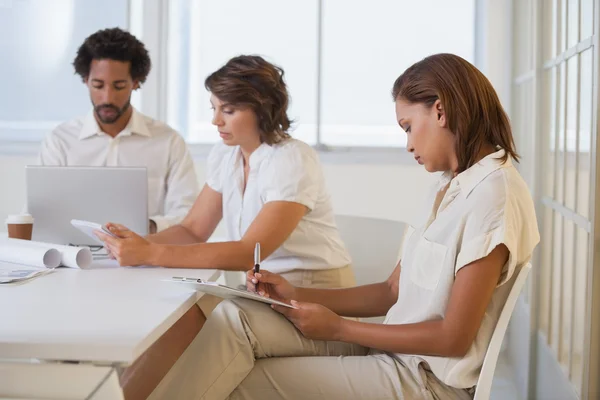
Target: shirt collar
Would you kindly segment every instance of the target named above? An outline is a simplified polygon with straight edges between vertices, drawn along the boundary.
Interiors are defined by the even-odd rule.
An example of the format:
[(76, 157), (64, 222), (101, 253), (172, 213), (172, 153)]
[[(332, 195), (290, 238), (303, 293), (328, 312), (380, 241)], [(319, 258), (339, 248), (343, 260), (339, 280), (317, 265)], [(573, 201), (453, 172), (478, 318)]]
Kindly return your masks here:
[(258, 166), (271, 152), (272, 150), (272, 146), (266, 143), (262, 143), (250, 156), (250, 161), (249, 159), (250, 167), (250, 168), (254, 168)]
[[(272, 146), (266, 143), (262, 143), (257, 149), (252, 152), (249, 158), (250, 169), (255, 169), (272, 151)], [(236, 163), (241, 163), (243, 158), (240, 146), (237, 147)]]
[(498, 169), (513, 166), (509, 156), (504, 164), (501, 159), (505, 154), (505, 150), (501, 149), (494, 153), (490, 154), (466, 170), (456, 176), (455, 180), (466, 198), (471, 193), (473, 189), (489, 175)]
[[(145, 122), (142, 114), (137, 111), (133, 106), (132, 108), (132, 114), (128, 123), (124, 129), (117, 136), (131, 136), (132, 134), (136, 134), (147, 137), (152, 136)], [(99, 135), (103, 133), (94, 116), (94, 112), (93, 110), (85, 116), (84, 119), (82, 128), (80, 132), (79, 139), (82, 140), (91, 137), (95, 135)]]

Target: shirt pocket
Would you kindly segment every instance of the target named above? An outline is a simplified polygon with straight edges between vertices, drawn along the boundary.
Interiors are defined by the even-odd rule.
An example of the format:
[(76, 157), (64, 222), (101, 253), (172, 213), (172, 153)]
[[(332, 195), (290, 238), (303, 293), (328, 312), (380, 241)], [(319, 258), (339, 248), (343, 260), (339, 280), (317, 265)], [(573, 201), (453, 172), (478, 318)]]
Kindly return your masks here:
[(438, 243), (430, 241), (422, 236), (417, 243), (414, 250), (411, 268), (411, 280), (417, 285), (428, 290), (434, 290), (437, 286), (441, 275), (447, 252), (447, 247)]

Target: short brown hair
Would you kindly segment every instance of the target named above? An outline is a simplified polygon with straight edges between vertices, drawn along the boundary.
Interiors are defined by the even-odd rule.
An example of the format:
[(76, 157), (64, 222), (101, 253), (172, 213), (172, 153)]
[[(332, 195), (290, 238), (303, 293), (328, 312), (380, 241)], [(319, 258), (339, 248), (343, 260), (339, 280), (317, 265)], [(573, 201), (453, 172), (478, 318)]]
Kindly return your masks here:
[(410, 103), (419, 103), (430, 107), (439, 99), (447, 116), (449, 130), (456, 136), (456, 153), (458, 160), (458, 172), (462, 172), (474, 164), (483, 146), (487, 143), (505, 150), (504, 163), (510, 155), (518, 163), (519, 157), (516, 150), (509, 119), (502, 106), (496, 92), (487, 78), (475, 67), (461, 57), (451, 54), (435, 54), (415, 63), (396, 79), (392, 91), (393, 100), (402, 99)]
[(222, 67), (207, 77), (205, 81), (205, 87), (222, 101), (235, 105), (250, 107), (257, 114), (259, 128), (261, 132), (261, 141), (271, 145), (290, 138), (288, 131), (292, 122), (287, 115), (287, 110), (289, 102), (289, 97), (284, 79), (284, 73), (283, 69), (268, 62), (259, 56), (251, 55), (241, 55), (231, 59)]

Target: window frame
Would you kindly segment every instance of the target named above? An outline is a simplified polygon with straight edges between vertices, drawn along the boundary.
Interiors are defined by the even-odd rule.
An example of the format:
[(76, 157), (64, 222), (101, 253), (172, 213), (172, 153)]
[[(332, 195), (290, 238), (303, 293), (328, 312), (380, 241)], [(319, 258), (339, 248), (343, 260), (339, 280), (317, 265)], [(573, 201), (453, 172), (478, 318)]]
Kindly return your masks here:
[[(163, 121), (167, 118), (166, 95), (168, 91), (167, 72), (167, 60), (169, 7), (168, 0), (128, 0), (128, 29), (135, 35), (143, 40), (153, 58), (153, 71), (148, 77), (143, 87), (144, 97), (138, 92), (134, 92), (131, 103), (143, 113)], [(317, 107), (317, 141), (313, 146), (325, 162), (342, 164), (346, 163), (407, 164), (412, 163), (412, 156), (406, 152), (406, 146), (393, 147), (361, 146), (331, 146), (322, 142), (322, 133), (320, 127), (320, 107)], [(485, 66), (490, 64), (490, 55), (482, 51), (482, 35), (495, 35), (490, 31), (490, 24), (482, 23), (479, 17), (482, 10), (490, 0), (475, 0), (475, 21), (473, 21), (474, 43), (474, 64), (485, 72)], [(43, 134), (40, 132), (40, 140), (28, 140), (4, 139), (0, 134), (0, 155), (20, 155), (29, 156), (37, 154)], [(194, 159), (204, 160), (213, 144), (188, 142), (186, 141)], [(49, 132), (59, 122), (49, 121), (40, 121), (40, 131)], [(319, 53), (317, 62), (319, 66), (318, 85), (320, 85), (321, 68), (321, 36), (320, 31), (317, 36), (319, 40)], [(502, 87), (499, 91), (510, 90), (510, 79), (505, 83), (497, 73)], [(318, 30), (322, 29), (322, 14), (319, 14)], [(323, 0), (317, 0), (320, 13)], [(401, 130), (398, 126), (398, 134), (402, 134)], [(509, 99), (510, 96), (500, 96)]]

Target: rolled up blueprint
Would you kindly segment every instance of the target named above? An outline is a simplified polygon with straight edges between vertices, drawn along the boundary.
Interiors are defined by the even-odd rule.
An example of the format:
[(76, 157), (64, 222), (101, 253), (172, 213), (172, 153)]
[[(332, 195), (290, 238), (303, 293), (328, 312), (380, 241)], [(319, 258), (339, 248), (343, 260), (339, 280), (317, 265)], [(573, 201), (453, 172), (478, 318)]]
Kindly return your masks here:
[(32, 245), (30, 241), (17, 239), (5, 239), (0, 241), (0, 261), (43, 268), (55, 268), (59, 266), (61, 262), (61, 254), (57, 249), (50, 247), (45, 247)]
[[(92, 263), (93, 258), (90, 249), (86, 247), (67, 246), (31, 241), (15, 239), (6, 239), (0, 242), (0, 261), (12, 262), (22, 264), (36, 266), (46, 266), (46, 268), (53, 268), (60, 266), (85, 269), (89, 267)], [(49, 266), (44, 263), (30, 264), (38, 259), (43, 252), (47, 260), (51, 262)], [(6, 259), (10, 257), (13, 261)]]
[(84, 269), (90, 267), (93, 261), (93, 257), (90, 249), (87, 247), (59, 246), (56, 248), (61, 252), (62, 256), (61, 261), (61, 265), (67, 267)]

